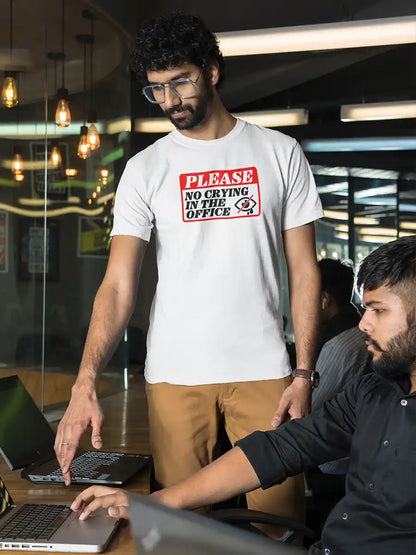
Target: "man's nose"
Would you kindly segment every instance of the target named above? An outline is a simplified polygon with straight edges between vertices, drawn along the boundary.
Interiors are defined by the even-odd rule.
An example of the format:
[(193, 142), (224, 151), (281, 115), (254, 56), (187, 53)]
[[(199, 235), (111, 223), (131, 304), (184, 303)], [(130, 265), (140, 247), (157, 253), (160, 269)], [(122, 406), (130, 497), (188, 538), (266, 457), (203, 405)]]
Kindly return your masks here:
[(165, 107), (168, 108), (175, 106), (178, 106), (181, 102), (181, 98), (177, 94), (173, 92), (171, 88), (167, 86), (166, 88), (165, 86)]
[(370, 325), (368, 316), (366, 310), (363, 315), (360, 321), (358, 326), (360, 330), (366, 333), (368, 333), (368, 332)]

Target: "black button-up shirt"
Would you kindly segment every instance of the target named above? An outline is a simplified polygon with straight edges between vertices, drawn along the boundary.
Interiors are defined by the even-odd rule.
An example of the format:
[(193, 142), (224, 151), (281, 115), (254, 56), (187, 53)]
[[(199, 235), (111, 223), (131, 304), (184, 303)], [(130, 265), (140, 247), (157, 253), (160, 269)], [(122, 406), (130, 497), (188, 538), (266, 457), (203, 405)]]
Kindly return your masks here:
[(329, 516), (322, 534), (322, 553), (334, 555), (416, 555), (416, 392), (409, 395), (410, 381), (407, 377), (399, 382), (391, 381), (372, 373), (364, 376), (306, 418), (292, 420), (276, 430), (265, 432), (256, 432), (236, 443), (244, 452), (258, 476), (263, 489), (280, 483), (288, 476), (294, 475), (327, 461), (350, 455), (350, 464), (346, 482), (346, 495), (336, 506)]

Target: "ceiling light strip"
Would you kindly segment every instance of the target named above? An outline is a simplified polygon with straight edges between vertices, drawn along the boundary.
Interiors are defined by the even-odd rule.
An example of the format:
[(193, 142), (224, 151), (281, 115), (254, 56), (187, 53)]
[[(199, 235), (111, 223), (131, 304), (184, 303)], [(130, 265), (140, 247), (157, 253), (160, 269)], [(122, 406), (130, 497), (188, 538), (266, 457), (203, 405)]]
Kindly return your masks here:
[(340, 114), (340, 118), (342, 122), (361, 121), (370, 121), (396, 119), (401, 119), (416, 118), (416, 101), (396, 101), (394, 102), (366, 103), (345, 105), (341, 106)]
[[(257, 125), (261, 125), (265, 127), (279, 127), (301, 125), (307, 124), (309, 115), (308, 110), (302, 108), (298, 109), (260, 111), (233, 113), (235, 117)], [(174, 128), (173, 124), (167, 119), (163, 118), (137, 118), (134, 122), (134, 129), (136, 132), (149, 133), (166, 133), (172, 131)]]
[(249, 30), (217, 33), (221, 50), (224, 56), (257, 55), (263, 54), (353, 48), (412, 43), (416, 42), (416, 16), (412, 16), (374, 19), (290, 27)]

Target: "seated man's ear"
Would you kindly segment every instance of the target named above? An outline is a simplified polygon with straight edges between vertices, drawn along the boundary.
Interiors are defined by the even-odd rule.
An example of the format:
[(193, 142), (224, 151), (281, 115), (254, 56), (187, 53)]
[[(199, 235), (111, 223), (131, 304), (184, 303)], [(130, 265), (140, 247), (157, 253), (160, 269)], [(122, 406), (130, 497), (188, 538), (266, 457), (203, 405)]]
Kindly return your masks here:
[(322, 310), (324, 310), (328, 307), (329, 301), (329, 295), (327, 292), (323, 291), (321, 294), (321, 306)]

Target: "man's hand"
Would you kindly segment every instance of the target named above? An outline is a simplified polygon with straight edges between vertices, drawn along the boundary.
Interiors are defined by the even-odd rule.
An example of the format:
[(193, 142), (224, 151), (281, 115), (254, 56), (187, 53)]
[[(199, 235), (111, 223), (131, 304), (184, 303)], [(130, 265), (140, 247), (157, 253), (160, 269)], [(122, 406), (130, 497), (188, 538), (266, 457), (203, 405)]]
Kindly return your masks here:
[(128, 519), (128, 496), (126, 492), (121, 489), (104, 486), (92, 486), (79, 494), (72, 503), (71, 508), (74, 512), (81, 512), (79, 519), (84, 520), (92, 513), (98, 509), (107, 507), (109, 516), (116, 518), (121, 518)]
[(75, 384), (72, 389), (72, 393), (70, 402), (63, 418), (58, 426), (55, 443), (55, 452), (64, 477), (65, 485), (70, 485), (71, 481), (71, 475), (70, 466), (76, 452), (81, 437), (88, 427), (92, 428), (91, 442), (93, 447), (100, 450), (102, 446), (101, 430), (103, 417), (96, 395), (95, 390), (84, 386), (78, 386)]
[(287, 413), (290, 417), (290, 419), (301, 418), (307, 415), (310, 410), (311, 388), (309, 381), (303, 378), (298, 377), (293, 380), (292, 384), (285, 389), (282, 396), (277, 410), (271, 422), (273, 428), (278, 427), (285, 419)]

